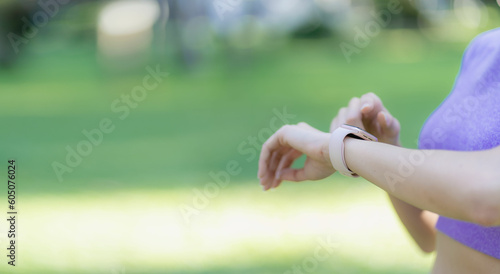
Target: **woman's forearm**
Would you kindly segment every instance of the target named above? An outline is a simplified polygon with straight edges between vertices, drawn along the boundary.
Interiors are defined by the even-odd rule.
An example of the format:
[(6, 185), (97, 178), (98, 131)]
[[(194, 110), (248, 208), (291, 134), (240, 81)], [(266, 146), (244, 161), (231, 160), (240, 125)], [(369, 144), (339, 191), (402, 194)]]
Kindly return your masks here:
[(500, 154), (498, 149), (470, 152), (464, 152), (437, 150), (428, 151), (407, 149), (380, 143), (370, 142), (347, 138), (345, 144), (346, 163), (350, 169), (404, 202), (422, 209), (453, 218), (485, 225), (500, 225)]
[[(388, 196), (394, 209), (403, 225), (422, 251), (429, 253), (435, 251), (436, 239), (436, 225), (439, 215), (430, 211), (421, 209), (407, 203), (389, 193)], [(401, 147), (399, 140), (398, 140), (395, 145)]]
[(435, 250), (436, 234), (435, 225), (438, 219), (438, 215), (429, 211), (420, 209), (401, 200), (390, 194), (388, 195), (395, 210), (406, 229), (414, 240), (423, 251), (428, 253)]

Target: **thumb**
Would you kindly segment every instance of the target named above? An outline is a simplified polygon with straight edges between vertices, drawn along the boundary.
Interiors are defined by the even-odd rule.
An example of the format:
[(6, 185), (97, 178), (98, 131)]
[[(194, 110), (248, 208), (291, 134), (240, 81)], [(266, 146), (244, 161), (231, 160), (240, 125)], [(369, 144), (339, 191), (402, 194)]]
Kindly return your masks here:
[(306, 178), (304, 168), (297, 169), (291, 168), (282, 169), (279, 175), (280, 179), (283, 180), (298, 182), (303, 181), (308, 179)]

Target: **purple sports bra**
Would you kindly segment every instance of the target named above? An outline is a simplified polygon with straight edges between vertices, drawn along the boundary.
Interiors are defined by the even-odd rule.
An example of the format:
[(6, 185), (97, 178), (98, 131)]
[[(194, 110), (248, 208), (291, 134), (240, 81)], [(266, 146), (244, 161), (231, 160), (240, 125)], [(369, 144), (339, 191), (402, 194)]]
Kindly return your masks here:
[[(468, 47), (463, 57), (461, 68), (452, 91), (448, 96), (427, 120), (420, 134), (419, 149), (440, 149), (462, 151), (482, 150), (492, 148), (500, 145), (500, 27), (482, 34), (475, 38)], [(500, 259), (500, 227), (485, 227), (475, 224), (440, 216), (437, 223), (436, 228), (443, 233), (463, 244), (490, 256)]]

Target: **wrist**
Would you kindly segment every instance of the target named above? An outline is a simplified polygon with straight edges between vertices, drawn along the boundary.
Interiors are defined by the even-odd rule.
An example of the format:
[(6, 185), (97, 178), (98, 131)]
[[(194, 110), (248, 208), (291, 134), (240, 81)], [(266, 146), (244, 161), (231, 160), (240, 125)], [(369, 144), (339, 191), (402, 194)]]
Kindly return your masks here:
[(322, 145), (320, 151), (321, 154), (326, 163), (332, 164), (330, 158), (329, 148), (329, 144), (331, 136), (331, 133), (327, 133), (326, 132), (324, 142), (323, 140)]
[(329, 154), (332, 165), (334, 169), (338, 171), (342, 174), (349, 177), (359, 177), (354, 171), (350, 169), (346, 161), (347, 150), (345, 146), (347, 143), (352, 146), (352, 140), (356, 139), (366, 141), (377, 141), (377, 138), (364, 130), (350, 125), (345, 124), (335, 130), (331, 135), (329, 146)]
[(358, 145), (361, 145), (362, 140), (357, 139), (350, 137), (348, 137), (344, 139), (344, 154), (346, 165), (349, 169), (355, 173), (357, 173), (356, 168), (356, 166), (354, 162), (354, 157), (355, 150)]

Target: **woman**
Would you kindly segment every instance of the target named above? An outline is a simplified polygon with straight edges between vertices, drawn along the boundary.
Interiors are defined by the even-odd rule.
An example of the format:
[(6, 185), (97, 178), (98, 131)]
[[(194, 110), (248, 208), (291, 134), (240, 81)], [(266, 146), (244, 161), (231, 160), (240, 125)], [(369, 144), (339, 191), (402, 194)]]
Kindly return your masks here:
[[(438, 251), (432, 273), (500, 273), (500, 28), (482, 34), (473, 40), (464, 54), (461, 68), (452, 92), (429, 118), (421, 131), (418, 150), (399, 147), (399, 136), (400, 126), (398, 120), (390, 115), (376, 95), (371, 93), (350, 100), (348, 107), (342, 108), (332, 122), (331, 131), (337, 130), (343, 123), (359, 127), (376, 136), (380, 142), (373, 142), (347, 137), (343, 141), (344, 164), (346, 168), (385, 190), (402, 222), (421, 249), (426, 252)], [(329, 149), (331, 133), (324, 133), (304, 123), (283, 126), (264, 143), (261, 153), (258, 176), (265, 191), (279, 186), (282, 180), (299, 181), (324, 179), (337, 171), (331, 162)], [(307, 158), (303, 168), (294, 169), (290, 166), (301, 154), (306, 154)]]

